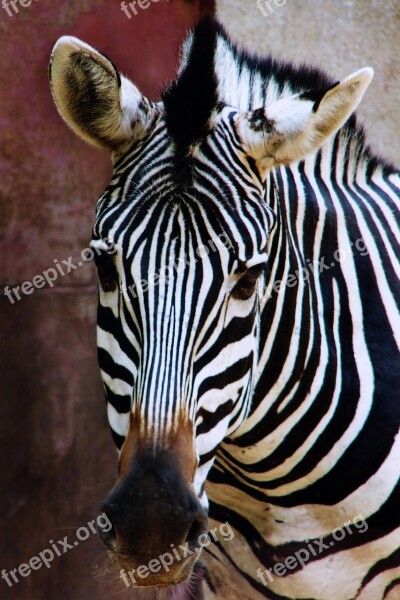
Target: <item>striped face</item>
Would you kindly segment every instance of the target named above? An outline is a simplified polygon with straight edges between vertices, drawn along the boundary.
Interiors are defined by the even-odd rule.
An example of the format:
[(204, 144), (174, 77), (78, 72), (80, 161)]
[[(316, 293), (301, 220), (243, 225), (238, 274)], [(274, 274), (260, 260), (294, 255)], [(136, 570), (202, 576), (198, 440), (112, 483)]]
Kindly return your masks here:
[(268, 234), (273, 224), (273, 216), (264, 199), (262, 183), (242, 149), (233, 124), (235, 111), (225, 108), (214, 115), (212, 127), (207, 137), (192, 150), (190, 164), (192, 183), (184, 187), (177, 183), (176, 163), (173, 143), (165, 134), (166, 128), (162, 111), (158, 112), (148, 135), (117, 160), (111, 185), (99, 201), (92, 245), (97, 246), (105, 239), (115, 252), (99, 255), (100, 300), (98, 318), (98, 344), (100, 365), (108, 402), (108, 416), (117, 445), (122, 445), (132, 425), (145, 443), (153, 447), (164, 446), (176, 435), (182, 422), (190, 424), (196, 464), (195, 489), (200, 496), (207, 472), (220, 442), (237, 428), (248, 412), (252, 391), (253, 370), (257, 359), (257, 344), (260, 295), (267, 257), (265, 252)]

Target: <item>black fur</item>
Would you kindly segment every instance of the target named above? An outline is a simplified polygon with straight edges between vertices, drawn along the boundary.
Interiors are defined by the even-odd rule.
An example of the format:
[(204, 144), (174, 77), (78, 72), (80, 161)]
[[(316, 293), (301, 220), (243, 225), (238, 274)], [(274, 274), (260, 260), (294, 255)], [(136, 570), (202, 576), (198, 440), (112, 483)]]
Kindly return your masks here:
[(341, 82), (337, 81), (326, 89), (320, 90), (312, 90), (304, 92), (300, 95), (300, 99), (309, 100), (314, 102), (313, 109), (314, 114), (318, 109), (320, 103), (323, 98), (327, 93), (330, 90), (337, 86)]
[(170, 85), (162, 94), (162, 98), (166, 112), (166, 122), (168, 130), (176, 145), (176, 173), (177, 181), (187, 185), (191, 179), (191, 162), (188, 156), (188, 150), (192, 144), (199, 141), (207, 135), (209, 119), (218, 102), (217, 89), (217, 83), (214, 71), (214, 57), (217, 34), (217, 28), (215, 24), (210, 18), (206, 17), (200, 23), (195, 30), (193, 43), (187, 65), (177, 80)]
[[(189, 153), (190, 146), (201, 141), (209, 131), (209, 118), (222, 99), (218, 97), (218, 90), (214, 66), (216, 43), (219, 36), (225, 39), (233, 51), (239, 70), (246, 68), (253, 72), (259, 72), (266, 81), (273, 78), (282, 92), (284, 85), (289, 82), (294, 94), (299, 93), (304, 98), (316, 101), (312, 110), (316, 111), (324, 94), (338, 83), (321, 70), (307, 65), (296, 66), (290, 63), (277, 60), (269, 56), (262, 58), (239, 49), (232, 42), (222, 26), (213, 19), (206, 16), (193, 31), (194, 38), (187, 64), (177, 79), (163, 92), (162, 97), (165, 106), (167, 128), (176, 146), (175, 172), (177, 185), (189, 185), (192, 179), (192, 165)], [(373, 171), (378, 164), (386, 164), (387, 171), (396, 170), (392, 166), (374, 155), (366, 144), (363, 129), (353, 115), (342, 129), (341, 134), (354, 142), (359, 149), (359, 153), (370, 166)], [(252, 107), (250, 98), (248, 108)]]
[(249, 120), (249, 123), (252, 129), (257, 132), (262, 131), (266, 133), (270, 133), (273, 132), (275, 122), (267, 118), (265, 114), (265, 110), (262, 108), (253, 111)]

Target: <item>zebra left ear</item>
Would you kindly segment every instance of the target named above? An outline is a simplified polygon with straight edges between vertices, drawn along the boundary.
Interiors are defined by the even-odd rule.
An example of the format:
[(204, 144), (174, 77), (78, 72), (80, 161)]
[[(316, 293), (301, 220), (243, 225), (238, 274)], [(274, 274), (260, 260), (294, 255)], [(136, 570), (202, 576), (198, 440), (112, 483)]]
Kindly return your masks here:
[(276, 166), (285, 165), (294, 162), (319, 149), (326, 139), (340, 128), (359, 104), (373, 77), (373, 69), (367, 66), (327, 89), (306, 92), (281, 99), (266, 107), (240, 114), (236, 117), (235, 124), (236, 130), (248, 155), (254, 158), (261, 175), (265, 176), (268, 170)]
[(132, 82), (120, 74), (111, 61), (97, 50), (75, 37), (63, 36), (57, 42), (52, 51), (49, 70), (52, 95), (61, 116), (76, 133), (86, 141), (94, 145), (115, 150), (130, 139), (140, 137), (151, 118), (152, 106), (149, 100), (143, 96)]

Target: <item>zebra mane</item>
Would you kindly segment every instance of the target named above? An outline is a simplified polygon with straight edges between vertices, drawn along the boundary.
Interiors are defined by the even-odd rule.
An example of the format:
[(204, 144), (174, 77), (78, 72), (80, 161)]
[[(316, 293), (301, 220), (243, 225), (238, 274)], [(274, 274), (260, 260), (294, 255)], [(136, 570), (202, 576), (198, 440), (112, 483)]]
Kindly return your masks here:
[[(189, 148), (205, 137), (209, 128), (209, 121), (215, 108), (222, 104), (228, 105), (244, 111), (265, 106), (283, 97), (312, 90), (325, 90), (336, 83), (334, 79), (330, 77), (320, 69), (303, 64), (297, 66), (291, 63), (278, 60), (270, 56), (260, 57), (238, 48), (230, 39), (222, 25), (217, 21), (206, 16), (191, 32), (182, 47), (181, 61), (176, 80), (163, 91), (161, 98), (165, 107), (167, 127), (176, 147), (176, 159), (177, 175), (186, 178), (190, 173)], [(358, 124), (356, 117), (353, 114), (337, 135), (351, 146), (351, 151), (357, 162), (361, 159), (370, 171), (380, 165), (392, 171), (394, 167), (374, 155), (365, 141), (364, 128)]]

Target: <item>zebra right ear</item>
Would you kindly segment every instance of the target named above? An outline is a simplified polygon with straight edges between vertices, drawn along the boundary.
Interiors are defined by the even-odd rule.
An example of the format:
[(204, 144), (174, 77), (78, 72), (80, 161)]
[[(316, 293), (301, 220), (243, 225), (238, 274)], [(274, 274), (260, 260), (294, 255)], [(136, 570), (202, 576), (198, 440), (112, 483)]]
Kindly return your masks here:
[(153, 110), (150, 101), (142, 95), (133, 83), (121, 75), (109, 59), (87, 44), (74, 37), (64, 36), (56, 42), (51, 55), (49, 71), (52, 95), (60, 115), (75, 132), (86, 141), (94, 145), (115, 150), (127, 141), (141, 136), (149, 123)]
[(356, 109), (373, 77), (373, 68), (367, 67), (352, 74), (341, 81), (323, 90), (314, 90), (279, 99), (268, 106), (244, 113), (238, 113), (235, 119), (235, 127), (246, 153), (254, 159), (260, 174), (264, 177), (268, 170), (276, 166), (286, 165), (302, 159), (309, 154), (318, 150), (324, 142), (344, 124), (352, 112)]

